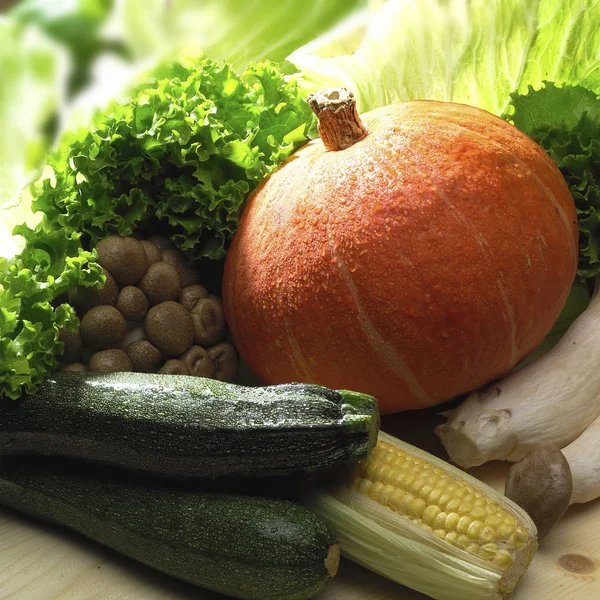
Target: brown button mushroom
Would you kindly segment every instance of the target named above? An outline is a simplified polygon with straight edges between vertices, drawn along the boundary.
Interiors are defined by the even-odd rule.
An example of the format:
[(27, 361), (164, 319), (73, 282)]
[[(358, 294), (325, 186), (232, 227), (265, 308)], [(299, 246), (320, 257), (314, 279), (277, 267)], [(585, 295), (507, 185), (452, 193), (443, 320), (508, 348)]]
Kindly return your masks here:
[(195, 285), (191, 285), (183, 288), (179, 296), (178, 300), (185, 308), (191, 312), (198, 300), (208, 297), (209, 295), (208, 291), (201, 285), (197, 284)]
[(147, 340), (140, 340), (127, 345), (126, 352), (132, 363), (134, 372), (156, 372), (160, 365), (162, 358), (160, 351), (152, 344)]
[(204, 298), (197, 301), (190, 313), (193, 319), (196, 343), (204, 346), (208, 346), (216, 343), (224, 338), (227, 330), (224, 312), (221, 303), (211, 298)]
[(145, 251), (140, 241), (132, 237), (124, 237), (115, 235), (111, 235), (100, 242), (97, 247), (98, 255), (98, 263), (110, 271), (115, 281), (120, 285), (124, 286), (136, 284), (144, 275), (148, 268), (148, 259)]
[(103, 305), (95, 307), (85, 314), (81, 321), (81, 335), (86, 347), (95, 351), (118, 347), (127, 333), (127, 328), (125, 320), (123, 316), (115, 307)]
[(89, 363), (89, 369), (93, 372), (128, 372), (133, 370), (133, 366), (128, 356), (123, 350), (117, 349), (110, 349), (97, 352), (91, 356)]
[(121, 291), (117, 299), (116, 307), (127, 321), (142, 321), (148, 310), (149, 303), (147, 298), (143, 291), (137, 287), (133, 286), (126, 286)]
[(573, 488), (572, 476), (569, 464), (566, 458), (559, 448), (551, 444), (544, 444), (536, 447), (524, 458), (510, 466), (505, 485), (505, 495), (525, 510), (530, 516), (534, 522), (538, 531), (538, 540), (545, 538), (563, 515), (569, 506)]
[(84, 372), (87, 370), (84, 364), (80, 362), (73, 362), (69, 364), (68, 364), (63, 367), (62, 367), (61, 371), (66, 372)]
[(73, 332), (66, 328), (61, 328), (59, 332), (59, 341), (63, 342), (64, 347), (61, 359), (64, 363), (75, 363), (81, 360), (84, 348), (82, 338), (79, 329), (77, 331)]
[(173, 244), (167, 236), (156, 234), (149, 237), (148, 240), (150, 242), (160, 249), (168, 249), (173, 248)]
[(145, 322), (145, 329), (151, 343), (158, 348), (165, 357), (180, 355), (190, 348), (194, 339), (194, 325), (190, 313), (179, 303), (172, 301), (165, 301), (149, 309)]
[(150, 266), (138, 286), (145, 294), (152, 306), (170, 300), (174, 300), (178, 297), (181, 290), (179, 275), (176, 268), (163, 261), (150, 265)]
[(157, 246), (148, 240), (140, 240), (140, 242), (143, 247), (147, 257), (149, 265), (153, 264), (162, 260), (161, 251)]
[(215, 374), (215, 366), (211, 358), (206, 350), (200, 346), (194, 345), (190, 349), (180, 356), (180, 358), (188, 367), (191, 375), (200, 377), (213, 378)]
[(183, 288), (192, 285), (200, 283), (200, 275), (198, 269), (194, 268), (182, 251), (174, 248), (162, 250), (161, 254), (163, 261), (175, 267), (179, 273), (181, 285)]
[(215, 366), (215, 373), (214, 378), (221, 381), (230, 382), (235, 378), (239, 368), (239, 359), (237, 351), (233, 345), (227, 342), (222, 342), (206, 349)]
[(159, 371), (160, 374), (169, 374), (190, 375), (190, 371), (187, 365), (183, 361), (176, 359), (170, 359), (163, 365)]
[(84, 287), (82, 286), (77, 289), (76, 296), (74, 300), (75, 305), (81, 314), (85, 313), (95, 306), (106, 305), (110, 305), (114, 306), (116, 302), (118, 294), (118, 287), (110, 272), (106, 268), (102, 267), (103, 273), (106, 279), (104, 286), (100, 289), (93, 287)]

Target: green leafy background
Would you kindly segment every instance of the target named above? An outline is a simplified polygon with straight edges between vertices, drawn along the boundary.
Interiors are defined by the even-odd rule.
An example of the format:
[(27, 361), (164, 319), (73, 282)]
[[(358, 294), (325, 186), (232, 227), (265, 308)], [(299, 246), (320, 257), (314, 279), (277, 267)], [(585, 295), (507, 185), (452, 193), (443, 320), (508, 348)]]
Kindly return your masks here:
[(319, 87), (344, 86), (355, 93), (361, 112), (400, 100), (428, 98), (472, 104), (503, 116), (538, 141), (558, 164), (571, 188), (581, 225), (579, 275), (561, 317), (546, 341), (550, 346), (586, 306), (590, 295), (585, 281), (600, 274), (599, 164), (600, 0), (284, 0), (275, 3), (260, 0), (22, 0), (0, 18), (0, 130), (0, 283), (0, 396), (16, 397), (23, 391), (30, 392), (55, 365), (62, 349), (58, 336), (60, 327), (74, 327), (77, 318), (63, 296), (70, 287), (103, 284), (103, 278), (87, 245), (114, 230), (125, 234), (155, 218), (169, 225), (175, 243), (195, 257), (217, 259), (224, 254), (246, 195), (312, 133), (314, 121), (302, 98)]

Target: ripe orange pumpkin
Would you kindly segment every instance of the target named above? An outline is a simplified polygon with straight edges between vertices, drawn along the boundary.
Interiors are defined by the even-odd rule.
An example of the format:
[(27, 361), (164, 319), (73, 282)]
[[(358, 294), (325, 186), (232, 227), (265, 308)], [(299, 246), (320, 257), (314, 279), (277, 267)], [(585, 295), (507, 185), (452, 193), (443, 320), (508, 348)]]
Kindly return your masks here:
[(508, 372), (540, 343), (562, 310), (576, 273), (578, 252), (576, 211), (565, 180), (545, 151), (506, 121), (471, 106), (431, 101), (413, 101), (380, 108), (361, 116), (369, 134), (365, 135), (352, 100), (333, 93), (312, 101), (320, 120), (321, 136), (298, 151), (254, 193), (247, 203), (226, 260), (223, 289), (226, 316), (239, 351), (254, 372), (268, 384), (298, 381), (356, 390), (376, 396), (383, 414), (434, 405), (480, 386)]

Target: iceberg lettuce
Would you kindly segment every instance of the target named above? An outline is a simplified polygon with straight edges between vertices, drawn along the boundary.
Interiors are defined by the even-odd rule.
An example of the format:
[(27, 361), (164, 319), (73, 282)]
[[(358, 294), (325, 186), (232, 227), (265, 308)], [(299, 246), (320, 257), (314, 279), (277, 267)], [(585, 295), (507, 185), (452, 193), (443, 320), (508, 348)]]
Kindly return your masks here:
[(538, 89), (544, 80), (581, 86), (600, 93), (600, 3), (596, 0), (389, 0), (370, 3), (370, 10), (359, 14), (334, 32), (329, 32), (290, 54), (287, 58), (302, 73), (305, 90), (311, 91), (317, 88), (343, 86), (354, 92), (361, 112), (394, 102), (417, 99), (433, 99), (470, 104), (500, 115), (508, 108), (511, 92), (525, 93), (530, 85)]

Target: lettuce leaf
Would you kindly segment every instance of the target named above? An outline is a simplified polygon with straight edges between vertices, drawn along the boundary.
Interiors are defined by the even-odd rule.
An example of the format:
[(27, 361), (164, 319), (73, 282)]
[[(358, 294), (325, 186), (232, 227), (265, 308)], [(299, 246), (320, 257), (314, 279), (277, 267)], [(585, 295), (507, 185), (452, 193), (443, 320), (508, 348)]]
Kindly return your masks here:
[(76, 328), (78, 320), (72, 307), (68, 304), (56, 300), (71, 289), (78, 286), (100, 286), (104, 284), (104, 277), (100, 267), (95, 262), (95, 254), (82, 250), (78, 233), (68, 233), (64, 229), (54, 230), (43, 222), (33, 230), (25, 225), (16, 227), (15, 232), (26, 240), (25, 250), (12, 260), (0, 259), (0, 400), (6, 398), (16, 399), (23, 393), (32, 393), (43, 379), (58, 366), (58, 358), (63, 352), (63, 344), (59, 340), (59, 330), (64, 327)]
[(0, 71), (2, 78), (0, 89), (0, 198), (0, 256), (11, 258), (22, 248), (23, 242), (21, 238), (13, 238), (10, 233), (15, 225), (26, 221), (32, 225), (39, 220), (34, 217), (26, 197), (20, 198), (21, 190), (36, 176), (49, 145), (49, 138), (45, 133), (45, 128), (65, 99), (70, 66), (67, 54), (55, 43), (34, 26), (22, 25), (0, 16)]
[(370, 10), (359, 15), (343, 27), (294, 51), (288, 58), (302, 74), (306, 92), (321, 87), (345, 86), (355, 93), (360, 111), (366, 111), (392, 102), (427, 98), (471, 104), (499, 115), (506, 111), (512, 91), (525, 93), (529, 85), (539, 88), (543, 80), (582, 85), (596, 92), (600, 91), (600, 3), (596, 0), (430, 0), (389, 0), (385, 2), (372, 2)]
[(288, 81), (272, 63), (252, 64), (242, 77), (229, 65), (204, 58), (177, 62), (161, 72), (158, 78), (137, 88), (128, 102), (112, 104), (108, 110), (97, 113), (91, 127), (65, 134), (46, 164), (52, 174), (36, 183), (32, 207), (43, 212), (54, 228), (83, 233), (93, 244), (112, 232), (127, 235), (152, 218), (161, 221), (174, 244), (195, 258), (221, 259), (235, 230), (242, 204), (248, 193), (296, 149), (314, 135), (315, 119), (293, 81)]
[(266, 60), (281, 63), (290, 52), (328, 30), (348, 15), (365, 6), (369, 0), (311, 0), (308, 4), (295, 0), (281, 0), (274, 2), (263, 0), (201, 0), (172, 0), (168, 2), (149, 2), (145, 0), (115, 0), (115, 8), (104, 36), (121, 43), (132, 57), (145, 59), (151, 56), (167, 56), (174, 51), (208, 55), (214, 59), (227, 61), (238, 71), (243, 70), (249, 63)]
[(531, 86), (526, 94), (513, 93), (510, 107), (504, 116), (543, 147), (560, 169), (568, 184), (577, 210), (579, 229), (579, 277), (585, 279), (600, 276), (600, 98), (598, 94), (580, 86), (558, 86), (553, 83), (547, 83), (536, 91)]

